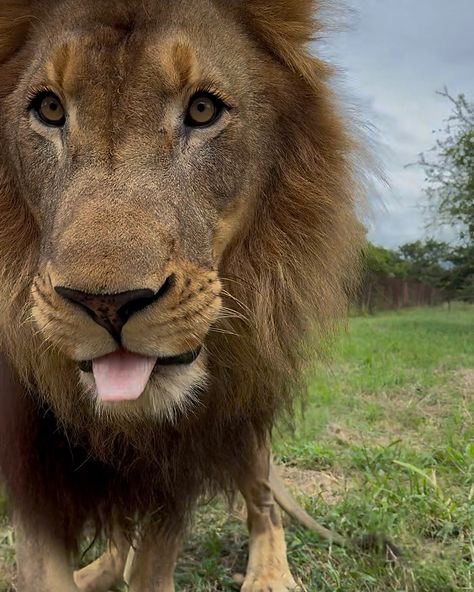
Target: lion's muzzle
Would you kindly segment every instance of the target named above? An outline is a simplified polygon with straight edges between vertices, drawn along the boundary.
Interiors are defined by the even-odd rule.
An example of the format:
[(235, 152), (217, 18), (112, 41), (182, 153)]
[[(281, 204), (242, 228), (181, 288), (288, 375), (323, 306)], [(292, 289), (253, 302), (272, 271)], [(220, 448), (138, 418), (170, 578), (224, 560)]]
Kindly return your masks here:
[(132, 316), (159, 301), (171, 290), (175, 282), (175, 275), (170, 275), (156, 293), (150, 289), (140, 289), (114, 294), (95, 294), (61, 286), (55, 286), (55, 292), (63, 298), (83, 310), (100, 326), (107, 330), (120, 348), (110, 354), (80, 363), (80, 369), (93, 373), (99, 399), (104, 402), (136, 401), (145, 390), (155, 366), (164, 365), (187, 365), (195, 361), (199, 354), (201, 347), (177, 355), (164, 357), (141, 355), (126, 350), (121, 347), (122, 329)]
[(55, 291), (63, 297), (86, 311), (93, 320), (108, 331), (117, 342), (121, 343), (121, 333), (124, 326), (133, 315), (156, 302), (168, 293), (174, 283), (175, 275), (170, 275), (156, 293), (150, 289), (140, 289), (114, 294), (92, 294), (62, 286), (56, 286)]
[(77, 258), (69, 263), (76, 252), (72, 247), (63, 256), (47, 262), (35, 278), (32, 287), (33, 317), (41, 338), (60, 355), (74, 362), (83, 388), (97, 405), (98, 410), (105, 408), (111, 413), (153, 413), (159, 416), (173, 417), (176, 410), (187, 408), (192, 402), (198, 389), (205, 383), (207, 372), (206, 336), (219, 315), (221, 304), (221, 284), (216, 270), (181, 257), (171, 257), (165, 262), (157, 250), (154, 267), (151, 261), (145, 267), (142, 257), (119, 258), (109, 251), (102, 264), (92, 266), (90, 258)]

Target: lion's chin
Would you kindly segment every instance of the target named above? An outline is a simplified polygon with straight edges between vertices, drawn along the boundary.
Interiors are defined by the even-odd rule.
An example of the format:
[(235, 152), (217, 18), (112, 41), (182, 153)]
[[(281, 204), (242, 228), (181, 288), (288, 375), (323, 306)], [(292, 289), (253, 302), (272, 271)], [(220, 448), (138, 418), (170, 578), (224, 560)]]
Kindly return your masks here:
[(141, 395), (135, 400), (106, 401), (99, 397), (96, 383), (93, 374), (80, 371), (80, 379), (87, 395), (93, 398), (97, 414), (113, 416), (128, 416), (132, 418), (148, 418), (153, 417), (158, 420), (176, 422), (182, 416), (192, 412), (199, 403), (201, 395), (206, 386), (207, 375), (204, 357), (200, 356), (191, 366), (162, 366), (156, 368), (152, 374)]

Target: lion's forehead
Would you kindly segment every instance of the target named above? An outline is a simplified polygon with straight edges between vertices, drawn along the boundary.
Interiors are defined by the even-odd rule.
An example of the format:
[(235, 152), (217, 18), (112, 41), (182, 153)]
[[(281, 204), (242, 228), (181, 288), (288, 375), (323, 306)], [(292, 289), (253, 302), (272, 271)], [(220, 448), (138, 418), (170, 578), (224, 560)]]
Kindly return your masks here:
[[(97, 32), (91, 31), (69, 33), (53, 46), (46, 49), (44, 62), (37, 71), (37, 76), (46, 76), (49, 81), (71, 98), (80, 98), (84, 90), (101, 96), (103, 103), (103, 92), (108, 90), (112, 100), (117, 103), (120, 99), (130, 99), (132, 89), (141, 89), (142, 97), (151, 94), (156, 97), (160, 91), (165, 95), (180, 91), (186, 85), (196, 83), (201, 78), (208, 76), (209, 69), (209, 59), (190, 36), (184, 30), (174, 30), (137, 35), (123, 43), (115, 35), (115, 31), (107, 30)], [(219, 72), (218, 68), (213, 67), (214, 77)], [(123, 95), (125, 89), (129, 90), (127, 95)]]
[[(52, 17), (50, 26), (55, 35), (50, 34), (48, 26), (39, 30), (40, 39), (46, 42), (36, 70), (38, 76), (47, 76), (49, 81), (69, 95), (78, 98), (86, 90), (98, 95), (107, 91), (114, 93), (110, 100), (130, 99), (134, 90), (138, 98), (172, 94), (180, 91), (184, 87), (202, 82), (217, 83), (225, 90), (236, 92), (247, 82), (251, 56), (242, 57), (242, 52), (251, 46), (232, 19), (224, 18), (210, 0), (199, 3), (190, 10), (186, 1), (181, 0), (174, 3), (164, 2), (143, 3), (127, 2), (128, 11), (124, 13), (122, 4), (105, 2), (106, 11), (96, 9), (97, 2), (87, 1), (81, 4), (81, 9), (68, 14), (62, 2)], [(61, 27), (56, 27), (55, 20), (61, 20)]]

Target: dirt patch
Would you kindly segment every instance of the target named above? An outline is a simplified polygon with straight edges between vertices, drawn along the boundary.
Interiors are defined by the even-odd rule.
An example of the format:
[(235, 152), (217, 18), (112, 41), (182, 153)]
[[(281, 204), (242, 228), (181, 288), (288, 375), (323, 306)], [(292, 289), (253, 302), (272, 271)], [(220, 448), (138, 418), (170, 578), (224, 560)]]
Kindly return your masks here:
[(462, 368), (456, 372), (456, 378), (463, 393), (468, 397), (474, 397), (474, 369), (470, 368)]
[(304, 470), (288, 466), (279, 466), (277, 470), (294, 496), (299, 497), (320, 497), (329, 503), (335, 503), (340, 499), (346, 484), (342, 477), (331, 472), (325, 472), (310, 470)]
[(340, 444), (344, 445), (348, 445), (353, 444), (356, 438), (356, 434), (352, 431), (349, 431), (347, 427), (341, 425), (336, 423), (330, 423), (326, 429), (328, 434), (333, 438)]

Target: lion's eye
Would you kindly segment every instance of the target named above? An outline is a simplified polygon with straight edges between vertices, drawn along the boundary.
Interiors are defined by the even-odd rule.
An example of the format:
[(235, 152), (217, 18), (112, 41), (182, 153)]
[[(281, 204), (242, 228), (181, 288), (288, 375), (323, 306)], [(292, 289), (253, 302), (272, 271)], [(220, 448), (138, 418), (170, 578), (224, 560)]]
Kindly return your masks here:
[(224, 104), (219, 98), (209, 93), (202, 92), (195, 95), (190, 101), (186, 115), (185, 124), (190, 127), (201, 127), (208, 126), (217, 121), (223, 110)]
[(41, 93), (32, 101), (32, 108), (37, 114), (41, 121), (50, 126), (59, 127), (64, 126), (66, 119), (66, 112), (59, 98), (54, 93)]

